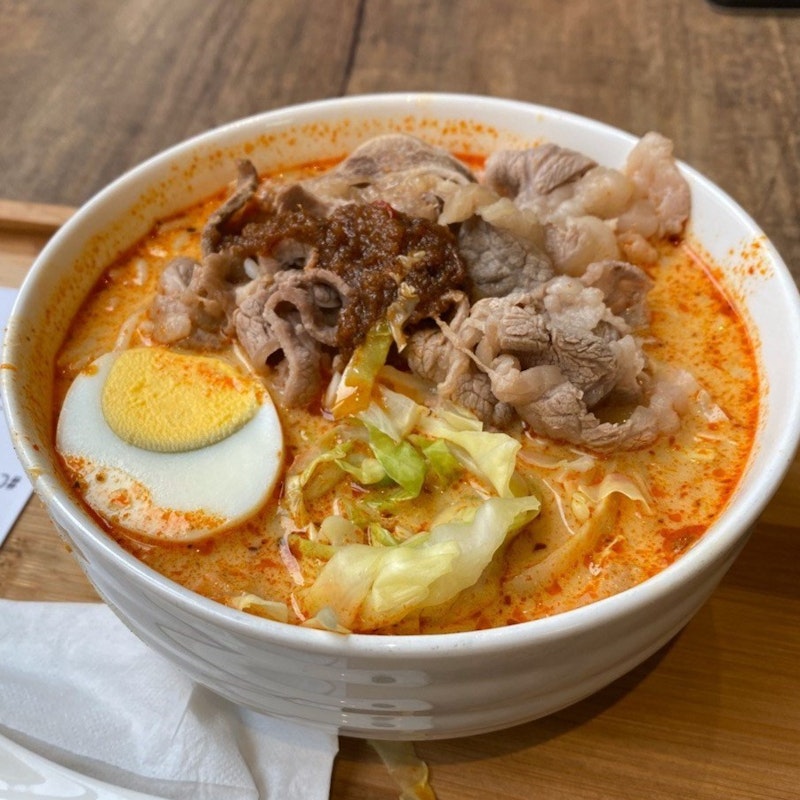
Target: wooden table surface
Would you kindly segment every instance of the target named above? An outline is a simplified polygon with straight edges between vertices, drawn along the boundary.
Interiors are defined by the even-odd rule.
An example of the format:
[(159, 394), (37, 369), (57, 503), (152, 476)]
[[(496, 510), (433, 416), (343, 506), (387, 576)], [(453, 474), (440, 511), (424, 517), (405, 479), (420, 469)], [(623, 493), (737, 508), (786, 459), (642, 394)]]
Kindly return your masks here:
[[(726, 190), (763, 226), (800, 282), (800, 15), (790, 11), (723, 11), (706, 0), (575, 0), (558, 3), (546, 0), (269, 0), (233, 1), (0, 0), (0, 285), (16, 285), (53, 229), (78, 205), (120, 173), (168, 145), (220, 123), (295, 102), (366, 92), (429, 90), (480, 93), (526, 100), (567, 109), (640, 134), (655, 128), (675, 140), (677, 154)], [(796, 461), (780, 491), (759, 522), (747, 547), (711, 600), (673, 642), (639, 668), (591, 698), (546, 719), (488, 736), (417, 744), (440, 800), (493, 797), (584, 800), (623, 798), (800, 798), (800, 466)], [(97, 599), (34, 498), (0, 551), (0, 596), (22, 599)], [(343, 738), (332, 781), (331, 798), (395, 798), (398, 792), (368, 744)]]

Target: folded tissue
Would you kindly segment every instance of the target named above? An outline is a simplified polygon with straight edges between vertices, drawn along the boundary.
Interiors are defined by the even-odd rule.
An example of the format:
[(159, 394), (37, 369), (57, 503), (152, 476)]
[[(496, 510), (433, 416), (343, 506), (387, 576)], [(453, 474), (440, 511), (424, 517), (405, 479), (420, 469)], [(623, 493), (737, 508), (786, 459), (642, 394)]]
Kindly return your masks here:
[[(121, 789), (171, 800), (263, 800), (272, 798), (318, 800), (329, 797), (332, 765), (339, 745), (336, 733), (271, 718), (230, 703), (197, 684), (137, 639), (103, 603), (55, 603), (0, 600), (0, 734), (12, 743), (81, 776), (118, 788), (117, 797), (126, 798)], [(0, 751), (0, 796), (19, 795), (21, 777), (4, 775)], [(19, 758), (7, 751), (5, 755), (19, 765)]]

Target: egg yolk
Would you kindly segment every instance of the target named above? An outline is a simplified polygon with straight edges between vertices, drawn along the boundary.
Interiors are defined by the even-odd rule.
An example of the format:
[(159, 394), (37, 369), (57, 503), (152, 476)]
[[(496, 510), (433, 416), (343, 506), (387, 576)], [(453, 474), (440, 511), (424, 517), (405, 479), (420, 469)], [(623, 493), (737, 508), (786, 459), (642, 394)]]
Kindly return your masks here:
[(256, 383), (222, 360), (210, 357), (175, 353), (163, 348), (135, 348), (120, 353), (111, 368), (102, 392), (102, 411), (108, 425), (123, 441), (143, 449), (162, 453), (188, 451), (208, 446), (224, 439), (238, 430), (254, 416), (260, 404)]

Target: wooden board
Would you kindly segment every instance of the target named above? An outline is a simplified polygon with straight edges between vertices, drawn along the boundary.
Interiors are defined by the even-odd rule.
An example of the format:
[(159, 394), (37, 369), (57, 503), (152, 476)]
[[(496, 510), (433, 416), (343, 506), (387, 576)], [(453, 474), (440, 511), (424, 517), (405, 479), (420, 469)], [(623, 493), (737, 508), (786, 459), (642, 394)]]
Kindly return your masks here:
[[(784, 483), (756, 525), (751, 540), (715, 594), (683, 632), (647, 662), (596, 695), (545, 719), (489, 735), (417, 744), (417, 752), (431, 768), (431, 782), (440, 800), (476, 800), (488, 797), (548, 800), (673, 800), (678, 797), (699, 800), (788, 800), (800, 796), (800, 462), (795, 461)], [(39, 501), (32, 498), (0, 551), (0, 597), (35, 600), (97, 600), (96, 595), (57, 536)], [(0, 201), (0, 285), (16, 286), (49, 236), (71, 213), (70, 208)], [(333, 776), (331, 798), (394, 798), (399, 793), (381, 762), (366, 742), (342, 738)]]

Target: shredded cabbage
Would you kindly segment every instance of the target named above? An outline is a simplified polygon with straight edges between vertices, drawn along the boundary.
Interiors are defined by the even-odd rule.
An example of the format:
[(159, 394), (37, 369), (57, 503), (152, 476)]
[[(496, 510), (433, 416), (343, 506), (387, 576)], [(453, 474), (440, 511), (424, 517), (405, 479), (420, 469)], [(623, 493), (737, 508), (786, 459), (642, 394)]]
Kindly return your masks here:
[[(456, 469), (457, 458), (444, 442), (455, 444), (461, 461), (471, 472), (489, 481), (499, 496), (508, 497), (516, 495), (512, 487), (512, 477), (516, 468), (516, 457), (521, 447), (520, 442), (505, 433), (483, 431), (483, 423), (471, 413), (453, 406), (445, 406), (432, 411), (403, 394), (381, 387), (380, 398), (382, 405), (373, 402), (357, 416), (366, 424), (379, 430), (396, 441), (407, 437), (422, 450), (429, 463), (440, 475), (452, 477)], [(429, 437), (429, 445), (421, 445), (420, 438), (409, 436), (415, 429)]]
[(646, 510), (650, 513), (650, 506), (644, 489), (631, 478), (623, 474), (614, 472), (605, 476), (599, 484), (588, 486), (581, 486), (580, 490), (594, 505), (599, 505), (602, 501), (615, 492), (623, 495), (632, 500), (642, 502)]
[(242, 611), (248, 611), (277, 621), (286, 623), (289, 619), (289, 613), (288, 608), (285, 603), (276, 601), (271, 601), (251, 593), (246, 593), (229, 598), (228, 603), (232, 608)]
[(369, 630), (397, 623), (410, 613), (451, 600), (461, 591), (475, 584), (496, 553), (513, 534), (517, 532), (539, 512), (539, 498), (529, 496), (518, 498), (492, 498), (480, 504), (471, 521), (459, 521), (441, 524), (394, 547), (378, 547), (356, 544), (341, 546), (326, 564), (313, 584), (299, 592), (299, 600), (309, 616), (316, 616), (326, 607), (334, 612), (339, 625), (352, 629)]
[[(393, 339), (401, 351), (407, 343), (404, 327), (414, 312), (419, 302), (419, 296), (415, 288), (404, 280), (398, 287), (396, 300), (387, 309), (386, 319), (392, 333)], [(425, 253), (417, 252), (407, 256), (403, 255), (398, 256), (398, 261), (409, 271), (415, 267), (414, 262), (424, 259)]]
[(369, 543), (373, 546), (395, 546), (399, 543), (400, 539), (396, 538), (392, 533), (383, 526), (376, 522), (371, 522), (368, 526)]
[(418, 423), (420, 419), (426, 412), (425, 408), (406, 395), (380, 386), (378, 396), (381, 403), (373, 402), (357, 415), (358, 419), (378, 428), (397, 441), (408, 436)]
[[(540, 502), (516, 473), (516, 458), (522, 444), (508, 434), (485, 431), (480, 420), (469, 412), (441, 401), (431, 408), (387, 387), (373, 385), (390, 345), (391, 333), (386, 325), (374, 327), (345, 370), (337, 394), (342, 402), (333, 415), (344, 415), (320, 446), (325, 449), (304, 465), (300, 473), (287, 476), (285, 506), (296, 521), (295, 531), (305, 529), (306, 534), (290, 533), (292, 551), (315, 561), (303, 567), (305, 575), (320, 570), (295, 598), (308, 623), (329, 629), (370, 630), (395, 624), (410, 614), (453, 600), (460, 592), (474, 586), (508, 538), (539, 512)], [(415, 517), (409, 502), (419, 497), (428, 481), (430, 492), (447, 486), (465, 468), (478, 478), (469, 495), (462, 495), (421, 525), (405, 531), (399, 521)], [(340, 493), (324, 519), (309, 520), (305, 502), (319, 497), (348, 475), (360, 486), (352, 494)]]
[(340, 546), (345, 544), (357, 542), (359, 539), (357, 526), (350, 520), (338, 515), (334, 514), (325, 518), (319, 528), (317, 535), (317, 541), (335, 546)]

